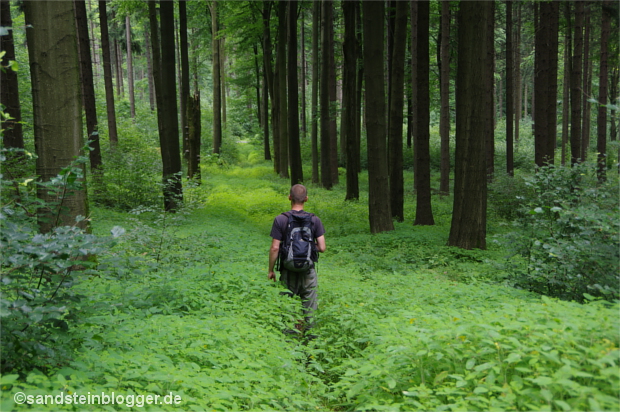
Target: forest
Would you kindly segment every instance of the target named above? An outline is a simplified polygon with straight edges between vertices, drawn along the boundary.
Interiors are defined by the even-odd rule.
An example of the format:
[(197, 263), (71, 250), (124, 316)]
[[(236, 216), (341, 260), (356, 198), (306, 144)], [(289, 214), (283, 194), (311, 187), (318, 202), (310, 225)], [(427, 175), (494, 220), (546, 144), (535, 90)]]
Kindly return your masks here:
[[(59, 410), (236, 411), (240, 410), (393, 411), (620, 411), (620, 108), (619, 3), (613, 1), (273, 0), (0, 0), (0, 79), (2, 138), (0, 145), (0, 411)], [(326, 249), (316, 264), (319, 303), (312, 330), (286, 333), (303, 319), (300, 297), (283, 297), (285, 285), (267, 280), (273, 218), (290, 209), (289, 189), (299, 183), (308, 188), (307, 208), (324, 222)]]

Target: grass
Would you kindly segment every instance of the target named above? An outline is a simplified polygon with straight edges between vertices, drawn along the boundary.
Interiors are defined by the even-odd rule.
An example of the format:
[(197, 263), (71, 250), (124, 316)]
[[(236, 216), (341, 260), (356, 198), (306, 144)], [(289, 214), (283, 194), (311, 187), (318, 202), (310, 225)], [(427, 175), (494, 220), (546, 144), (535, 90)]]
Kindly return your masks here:
[[(110, 256), (101, 256), (102, 277), (87, 278), (77, 286), (87, 298), (73, 316), (78, 320), (69, 332), (80, 342), (71, 361), (53, 373), (32, 372), (26, 377), (4, 375), (1, 411), (30, 409), (12, 402), (15, 392), (37, 395), (116, 393), (125, 397), (124, 405), (89, 405), (88, 410), (128, 410), (129, 399), (143, 410), (563, 410), (620, 410), (618, 304), (563, 302), (503, 286), (496, 264), (506, 253), (501, 247), (489, 241), (489, 251), (466, 251), (446, 246), (450, 222), (451, 198), (433, 198), (436, 227), (413, 227), (413, 195), (407, 194), (404, 223), (397, 223), (395, 232), (369, 235), (364, 173), (361, 177), (362, 197), (358, 202), (344, 202), (344, 183), (329, 191), (310, 185), (307, 210), (320, 216), (326, 227), (327, 250), (319, 262), (319, 307), (316, 332), (320, 337), (308, 343), (281, 334), (300, 316), (299, 302), (280, 296), (281, 286), (267, 281), (267, 255), (272, 218), (288, 209), (288, 182), (273, 175), (271, 166), (255, 160), (246, 166), (204, 167), (202, 185), (185, 193), (193, 208), (173, 217), (147, 211), (138, 215), (94, 208), (93, 231), (101, 235), (120, 223), (129, 232)], [(146, 404), (148, 394), (181, 398), (181, 404)], [(36, 410), (85, 410), (86, 405), (31, 405)], [(502, 229), (498, 221), (489, 224), (490, 236)]]

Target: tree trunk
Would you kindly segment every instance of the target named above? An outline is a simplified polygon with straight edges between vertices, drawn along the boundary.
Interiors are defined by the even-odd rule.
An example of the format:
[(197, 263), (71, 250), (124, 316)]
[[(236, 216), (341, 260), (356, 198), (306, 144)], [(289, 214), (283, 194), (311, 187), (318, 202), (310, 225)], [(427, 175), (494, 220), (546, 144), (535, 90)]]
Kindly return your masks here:
[(441, 102), (440, 115), (441, 164), (440, 169), (440, 192), (446, 195), (449, 195), (450, 154), (449, 148), (450, 140), (450, 115), (449, 98), (450, 92), (449, 88), (450, 82), (450, 51), (449, 47), (450, 35), (450, 5), (448, 1), (443, 1), (441, 4), (442, 9), (441, 14), (440, 68), (440, 98)]
[(147, 72), (150, 110), (153, 111), (155, 110), (155, 95), (153, 75), (153, 68), (151, 48), (150, 33), (148, 29), (144, 32), (145, 38), (145, 52), (147, 63)]
[(419, 151), (417, 146), (418, 142), (417, 138), (418, 120), (417, 108), (419, 100), (418, 97), (418, 84), (417, 80), (418, 72), (418, 63), (417, 59), (418, 37), (418, 0), (410, 0), (410, 15), (411, 23), (410, 54), (417, 57), (412, 58), (411, 69), (411, 96), (413, 109), (411, 116), (412, 130), (413, 152), (414, 162), (413, 166), (414, 176), (414, 184), (413, 189), (417, 194), (419, 183), (418, 185), (419, 177), (417, 155)]
[(355, 117), (357, 112), (356, 106), (357, 84), (356, 78), (357, 70), (356, 8), (355, 2), (346, 1), (342, 3), (344, 19), (344, 34), (343, 53), (344, 57), (343, 70), (343, 102), (342, 127), (341, 132), (344, 136), (346, 147), (344, 153), (346, 156), (346, 195), (345, 200), (359, 200), (358, 161), (355, 156), (356, 152), (355, 148), (356, 144), (356, 121)]
[(536, 32), (535, 59), (535, 85), (534, 89), (536, 104), (536, 109), (534, 113), (535, 123), (535, 165), (542, 166), (547, 163), (553, 164), (556, 141), (557, 103), (557, 76), (558, 64), (557, 60), (558, 46), (559, 2), (545, 2), (540, 4), (540, 21)]
[(333, 184), (331, 168), (331, 148), (330, 123), (330, 117), (329, 72), (328, 68), (329, 60), (329, 30), (328, 26), (331, 21), (331, 17), (332, 5), (331, 0), (326, 0), (321, 3), (322, 7), (321, 19), (322, 17), (321, 54), (320, 87), (320, 140), (321, 146), (320, 155), (321, 183), (324, 188), (331, 189)]
[(108, 30), (107, 9), (106, 0), (100, 0), (99, 3), (100, 28), (101, 34), (101, 44), (103, 64), (104, 82), (105, 87), (106, 105), (109, 138), (112, 146), (116, 145), (118, 141), (118, 136), (116, 120), (114, 97), (114, 87), (112, 79), (112, 72), (110, 46)]
[(566, 154), (569, 137), (569, 120), (570, 103), (569, 105), (570, 97), (570, 76), (571, 72), (570, 63), (571, 62), (570, 55), (571, 43), (570, 39), (571, 35), (570, 24), (570, 14), (568, 11), (570, 6), (566, 2), (566, 15), (568, 23), (567, 26), (564, 39), (564, 61), (563, 84), (562, 111), (562, 137), (561, 160), (561, 165), (564, 166), (566, 161)]
[(582, 161), (586, 161), (590, 140), (590, 131), (591, 109), (587, 96), (591, 96), (591, 75), (592, 63), (590, 57), (590, 6), (584, 8), (585, 19), (584, 26), (584, 39), (583, 62), (583, 84), (582, 88), (584, 97), (582, 98), (583, 110), (582, 132), (581, 141), (581, 156)]
[(485, 124), (485, 133), (487, 165), (487, 178), (490, 183), (495, 175), (495, 167), (494, 163), (495, 155), (495, 149), (494, 132), (497, 119), (494, 112), (495, 102), (495, 86), (494, 82), (495, 62), (494, 34), (495, 28), (495, 2), (490, 2), (491, 12), (491, 18), (487, 20), (488, 27), (487, 32), (488, 40), (487, 45), (489, 45), (487, 49), (488, 56), (487, 60), (488, 68), (490, 75), (486, 77), (487, 81), (486, 88), (487, 92), (486, 97), (489, 101), (484, 103), (488, 110), (487, 117)]
[(611, 0), (605, 0), (602, 7), (601, 28), (600, 53), (599, 78), (599, 89), (597, 119), (597, 161), (598, 165), (597, 170), (597, 176), (600, 183), (606, 181), (606, 165), (607, 153), (606, 140), (607, 119), (608, 75), (608, 45), (610, 33), (610, 16), (608, 10), (611, 5)]
[(303, 183), (303, 173), (299, 129), (299, 103), (297, 52), (297, 9), (298, 5), (297, 0), (291, 0), (287, 2), (289, 7), (288, 14), (288, 60), (287, 65), (288, 73), (287, 77), (288, 85), (288, 129), (291, 177), (291, 186), (298, 184)]
[(320, 17), (321, 3), (316, 0), (313, 4), (312, 44), (312, 71), (311, 120), (311, 141), (312, 163), (312, 183), (319, 184), (319, 165), (318, 142), (318, 101), (319, 79), (319, 69), (320, 65), (319, 56), (319, 41)]
[(513, 59), (514, 55), (513, 44), (513, 15), (512, 11), (513, 1), (507, 0), (506, 3), (506, 171), (508, 175), (514, 176), (514, 157), (513, 153), (514, 141), (513, 129), (514, 103), (514, 89), (513, 85), (514, 73), (513, 74), (514, 63)]
[(213, 101), (213, 154), (220, 154), (222, 142), (222, 96), (221, 81), (219, 48), (220, 44), (218, 37), (217, 0), (213, 0), (211, 4), (212, 32), (212, 51)]
[(384, 2), (366, 1), (362, 3), (363, 15), (363, 34), (365, 42), (363, 52), (363, 57), (365, 69), (366, 97), (366, 113), (368, 170), (369, 188), (369, 219), (371, 233), (394, 230), (390, 205), (386, 141), (385, 137), (386, 123), (384, 72), (384, 24), (385, 6)]
[(518, 142), (520, 137), (520, 124), (522, 108), (522, 96), (521, 91), (522, 87), (521, 64), (521, 14), (522, 10), (521, 3), (517, 3), (517, 20), (515, 32), (515, 40), (513, 45), (514, 53), (514, 93), (515, 101), (514, 106), (515, 110), (514, 123), (515, 121), (514, 136), (514, 141)]
[(417, 42), (417, 108), (417, 127), (415, 139), (416, 143), (415, 160), (417, 164), (418, 183), (416, 201), (416, 214), (414, 225), (434, 225), (431, 201), (430, 160), (430, 105), (429, 72), (430, 63), (429, 54), (429, 33), (430, 5), (429, 1), (418, 1)]
[(160, 3), (161, 23), (160, 27), (161, 49), (161, 79), (160, 83), (161, 89), (156, 92), (161, 95), (162, 107), (162, 114), (160, 128), (160, 143), (163, 166), (164, 201), (166, 211), (176, 211), (182, 201), (181, 168), (181, 157), (179, 151), (179, 138), (176, 91), (175, 70), (174, 23), (174, 3), (170, 1), (164, 1)]
[[(30, 1), (24, 3), (25, 24), (33, 27), (26, 31), (28, 45), (31, 77), (35, 148), (37, 156), (36, 163), (36, 171), (41, 181), (46, 182), (57, 176), (61, 170), (69, 165), (80, 155), (84, 143), (82, 137), (83, 130), (79, 78), (79, 66), (76, 28), (72, 1)], [(62, 206), (69, 212), (50, 215), (49, 209), (39, 208), (39, 230), (45, 234), (57, 226), (75, 226), (77, 216), (88, 216), (87, 194), (84, 187), (63, 199), (55, 199), (46, 188), (39, 187), (37, 196), (45, 202), (62, 201)], [(83, 220), (77, 225), (84, 228), (88, 220)]]
[(356, 11), (357, 37), (356, 35), (357, 53), (357, 59), (358, 63), (357, 74), (356, 101), (356, 136), (355, 155), (358, 173), (361, 173), (361, 145), (362, 111), (362, 96), (364, 72), (364, 66), (362, 60), (362, 46), (363, 48), (362, 35), (361, 8), (360, 2), (354, 2)]
[(188, 111), (188, 106), (190, 99), (190, 80), (189, 57), (187, 27), (187, 11), (186, 0), (179, 0), (179, 24), (181, 80), (180, 90), (181, 114), (181, 124), (183, 147), (183, 155), (187, 160), (190, 154), (189, 145), (189, 127), (190, 127)]
[(305, 39), (305, 29), (304, 12), (302, 8), (301, 31), (301, 46), (300, 50), (301, 60), (301, 85), (301, 110), (300, 114), (301, 132), (301, 136), (304, 140), (307, 136), (306, 103), (306, 88), (307, 78), (306, 74), (307, 68), (306, 58)]
[[(274, 153), (274, 170), (279, 174), (279, 164), (278, 113), (278, 109), (274, 85), (274, 76), (272, 68), (272, 47), (269, 24), (272, 5), (272, 1), (263, 1), (262, 15), (263, 29), (262, 46), (263, 44), (263, 63), (266, 88), (268, 92), (271, 103), (271, 112)], [(265, 160), (271, 160), (271, 153), (269, 149), (268, 136), (268, 128), (265, 134), (267, 140), (265, 146)], [(265, 113), (266, 117), (268, 113), (267, 105), (265, 105)], [(266, 127), (270, 123), (266, 120)], [(267, 102), (267, 96), (264, 101)]]
[(196, 90), (193, 96), (189, 96), (187, 108), (188, 138), (188, 149), (189, 153), (188, 158), (188, 178), (200, 184), (201, 182), (200, 159), (201, 127), (201, 125), (200, 92)]
[(489, 60), (491, 56), (488, 51), (493, 45), (488, 42), (492, 38), (487, 32), (489, 28), (489, 19), (493, 19), (493, 6), (491, 2), (483, 1), (461, 2), (458, 17), (458, 57), (456, 107), (456, 147), (454, 201), (452, 220), (448, 245), (468, 249), (479, 248), (486, 249), (487, 171), (485, 149), (485, 130), (487, 126), (490, 100), (487, 98), (489, 79), (493, 74), (490, 70)]
[(289, 178), (289, 148), (288, 125), (287, 85), (286, 76), (286, 54), (287, 32), (287, 22), (286, 17), (287, 1), (280, 0), (278, 3), (278, 38), (276, 64), (276, 70), (279, 111), (279, 135), (280, 149), (279, 153), (280, 161), (280, 168), (279, 175), (283, 178)]
[(389, 160), (388, 165), (391, 209), (392, 215), (397, 221), (404, 221), (404, 189), (403, 166), (403, 120), (404, 98), (404, 73), (407, 31), (408, 4), (404, 1), (399, 1), (395, 3), (396, 12), (394, 22), (394, 41), (392, 51), (392, 61), (390, 78), (391, 88), (391, 94), (389, 112), (390, 117), (388, 134)]
[(581, 161), (581, 126), (582, 92), (581, 88), (582, 78), (582, 59), (583, 37), (583, 25), (584, 1), (576, 1), (575, 4), (574, 45), (572, 60), (571, 83), (571, 163), (575, 164)]
[[(7, 118), (3, 117), (1, 122), (3, 144), (5, 148), (13, 148), (24, 149), (24, 143), (19, 92), (17, 72), (10, 68), (4, 69), (11, 61), (16, 61), (13, 34), (13, 30), (8, 30), (6, 35), (0, 36), (0, 50), (6, 52), (2, 59), (2, 72), (0, 78), (1, 83), (0, 88), (1, 102), (4, 107), (5, 114), (11, 116)], [(0, 0), (0, 26), (9, 28), (13, 27), (10, 11), (10, 0)]]
[(336, 72), (335, 58), (334, 35), (334, 4), (333, 0), (326, 0), (326, 26), (325, 30), (326, 36), (327, 59), (323, 61), (324, 68), (327, 72), (328, 79), (329, 107), (329, 116), (330, 156), (330, 168), (332, 185), (339, 183), (338, 168), (338, 147), (337, 124), (337, 95)]
[(131, 30), (130, 17), (131, 16), (127, 15), (125, 21), (126, 31), (127, 61), (128, 90), (129, 94), (130, 110), (131, 119), (135, 119), (135, 105), (134, 84), (133, 61), (132, 55), (131, 38)]

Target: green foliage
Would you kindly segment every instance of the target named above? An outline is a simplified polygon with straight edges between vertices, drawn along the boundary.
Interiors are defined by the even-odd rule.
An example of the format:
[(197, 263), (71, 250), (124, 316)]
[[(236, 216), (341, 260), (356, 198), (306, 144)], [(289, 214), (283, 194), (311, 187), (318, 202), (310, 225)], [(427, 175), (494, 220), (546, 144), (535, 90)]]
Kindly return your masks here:
[(536, 174), (523, 180), (529, 190), (521, 192), (513, 206), (519, 206), (513, 225), (515, 230), (504, 237), (506, 246), (515, 255), (524, 256), (525, 262), (509, 262), (511, 274), (509, 281), (516, 286), (551, 296), (572, 300), (583, 301), (586, 294), (612, 300), (620, 296), (619, 272), (620, 254), (618, 234), (620, 226), (618, 216), (619, 208), (617, 192), (617, 180), (601, 185), (596, 185), (595, 164), (583, 164), (572, 167), (545, 166), (539, 169)]

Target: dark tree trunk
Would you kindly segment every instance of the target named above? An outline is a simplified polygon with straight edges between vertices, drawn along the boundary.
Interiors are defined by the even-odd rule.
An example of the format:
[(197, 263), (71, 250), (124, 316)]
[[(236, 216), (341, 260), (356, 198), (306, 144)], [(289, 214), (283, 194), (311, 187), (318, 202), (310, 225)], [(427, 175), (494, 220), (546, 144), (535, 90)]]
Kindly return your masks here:
[(429, 72), (430, 63), (429, 54), (429, 33), (430, 5), (429, 1), (418, 1), (417, 40), (417, 105), (417, 127), (415, 139), (415, 160), (417, 164), (416, 172), (418, 176), (417, 183), (416, 210), (415, 225), (434, 225), (431, 201), (430, 162), (430, 105)]
[(322, 11), (321, 16), (322, 18), (321, 55), (320, 86), (320, 138), (321, 148), (320, 152), (321, 182), (322, 186), (327, 189), (331, 189), (333, 184), (331, 168), (331, 149), (330, 118), (331, 112), (330, 108), (329, 77), (329, 72), (328, 68), (329, 62), (329, 30), (328, 26), (331, 21), (332, 5), (331, 0), (326, 0), (321, 3), (322, 7)]
[(301, 109), (300, 114), (301, 132), (301, 136), (304, 140), (307, 135), (306, 104), (306, 95), (307, 73), (306, 75), (307, 67), (306, 55), (305, 42), (305, 25), (304, 16), (305, 14), (302, 7), (301, 26), (301, 48), (300, 52), (301, 60), (301, 65), (300, 69), (301, 73), (301, 82), (300, 86), (301, 90)]
[(356, 8), (355, 2), (350, 1), (346, 1), (342, 3), (344, 19), (344, 35), (343, 52), (344, 56), (343, 77), (343, 115), (342, 128), (341, 132), (344, 136), (346, 147), (344, 153), (346, 156), (346, 195), (345, 200), (355, 200), (359, 199), (358, 165), (359, 157), (356, 160), (356, 118), (357, 110), (356, 106), (357, 84), (356, 78), (357, 70)]
[(187, 27), (187, 11), (186, 0), (179, 0), (179, 16), (180, 60), (181, 83), (180, 87), (181, 117), (181, 126), (183, 146), (183, 155), (185, 159), (189, 159), (190, 152), (189, 145), (189, 127), (190, 127), (188, 111), (188, 106), (190, 99), (190, 80), (189, 57)]
[(217, 8), (217, 1), (215, 0), (211, 3), (212, 35), (212, 58), (213, 94), (213, 154), (220, 154), (222, 142), (222, 97), (220, 57), (220, 42), (218, 38), (219, 31), (218, 27)]
[(108, 131), (109, 139), (113, 146), (117, 144), (118, 140), (114, 98), (114, 87), (112, 78), (111, 55), (108, 28), (107, 11), (106, 0), (100, 0), (99, 3), (100, 28), (101, 34), (101, 47), (102, 51), (103, 67), (105, 89)]
[(491, 12), (491, 18), (487, 20), (488, 27), (487, 32), (488, 39), (487, 58), (488, 70), (491, 74), (486, 77), (487, 81), (486, 87), (487, 93), (485, 98), (489, 100), (483, 104), (487, 107), (487, 120), (485, 123), (485, 130), (487, 173), (487, 178), (489, 182), (493, 179), (495, 172), (495, 166), (494, 162), (495, 154), (495, 150), (494, 131), (497, 118), (495, 116), (495, 86), (494, 82), (495, 62), (494, 34), (495, 26), (495, 2), (490, 2)]
[[(263, 50), (264, 81), (270, 98), (271, 106), (271, 112), (274, 153), (274, 170), (279, 174), (279, 161), (278, 116), (278, 110), (274, 84), (274, 76), (272, 68), (272, 45), (269, 24), (272, 5), (272, 1), (263, 1), (262, 15), (263, 27), (263, 36), (262, 40)], [(265, 160), (271, 160), (271, 153), (269, 149), (268, 136), (268, 129), (265, 133), (267, 141), (265, 147)], [(265, 112), (267, 117), (268, 110), (265, 104)], [(267, 120), (265, 128), (269, 122)]]
[[(2, 118), (1, 128), (2, 128), (3, 143), (5, 148), (11, 148), (24, 149), (24, 142), (21, 119), (21, 108), (20, 104), (17, 72), (11, 68), (3, 69), (0, 78), (1, 83), (0, 87), (1, 102), (4, 107), (5, 114), (9, 114), (9, 118)], [(10, 61), (16, 61), (13, 34), (13, 30), (8, 30), (6, 35), (0, 36), (0, 50), (6, 52), (2, 59), (2, 68), (7, 67)], [(8, 27), (12, 28), (12, 21), (10, 11), (10, 0), (0, 0), (0, 25), (3, 27)]]
[(145, 52), (147, 63), (147, 72), (149, 96), (149, 100), (150, 110), (153, 111), (155, 110), (155, 89), (153, 77), (153, 68), (151, 48), (150, 32), (149, 32), (148, 27), (144, 34), (145, 36)]
[(200, 184), (201, 182), (200, 159), (201, 127), (200, 93), (197, 90), (194, 95), (188, 98), (187, 112), (188, 120), (187, 119), (188, 127), (188, 178)]
[(598, 101), (597, 124), (597, 161), (598, 165), (597, 170), (597, 177), (600, 182), (606, 181), (606, 169), (607, 149), (606, 144), (607, 136), (607, 122), (608, 80), (608, 45), (610, 33), (610, 16), (608, 10), (611, 5), (611, 0), (605, 0), (603, 3), (601, 23), (600, 57), (599, 74), (599, 90)]
[(489, 79), (493, 75), (488, 61), (491, 56), (488, 51), (494, 46), (488, 42), (492, 38), (489, 34), (489, 19), (493, 19), (493, 6), (491, 2), (483, 1), (469, 1), (461, 3), (458, 15), (458, 57), (456, 107), (456, 148), (454, 202), (451, 227), (448, 245), (468, 249), (478, 248), (486, 249), (487, 172), (485, 150), (485, 130), (492, 107), (488, 107), (491, 101), (487, 98)]
[(326, 24), (325, 32), (326, 36), (327, 59), (323, 61), (323, 66), (327, 73), (328, 78), (329, 108), (329, 116), (330, 156), (330, 168), (332, 183), (333, 186), (339, 182), (338, 169), (338, 148), (337, 125), (337, 96), (336, 73), (335, 57), (334, 36), (334, 4), (333, 0), (325, 0), (327, 13), (325, 18)]
[(564, 62), (563, 85), (562, 112), (562, 138), (561, 159), (561, 163), (564, 167), (566, 160), (567, 148), (569, 140), (570, 104), (570, 87), (571, 65), (571, 50), (572, 46), (571, 35), (571, 25), (570, 6), (569, 2), (565, 2), (565, 16), (567, 21), (567, 25), (564, 40)]
[(540, 19), (539, 28), (536, 33), (535, 68), (535, 93), (536, 97), (535, 128), (535, 162), (539, 167), (547, 163), (553, 164), (556, 138), (557, 106), (557, 76), (558, 64), (557, 60), (558, 46), (559, 2), (546, 2), (540, 4)]
[(590, 21), (590, 6), (584, 8), (585, 17), (584, 28), (584, 39), (583, 62), (583, 84), (582, 88), (584, 97), (582, 98), (583, 110), (581, 145), (581, 156), (582, 161), (586, 161), (590, 140), (591, 107), (587, 97), (591, 95), (591, 81), (592, 63), (590, 53), (590, 38), (591, 34)]
[(416, 138), (418, 126), (418, 120), (417, 108), (419, 99), (418, 98), (418, 84), (417, 80), (418, 72), (418, 63), (417, 59), (418, 37), (418, 0), (410, 0), (410, 15), (411, 23), (410, 54), (413, 56), (411, 64), (411, 98), (413, 108), (411, 114), (412, 131), (413, 151), (413, 158), (414, 184), (413, 186), (414, 192), (417, 192), (419, 177), (417, 155), (419, 150), (417, 146), (418, 142)]
[(513, 149), (514, 145), (513, 124), (514, 109), (513, 105), (514, 101), (514, 90), (513, 83), (514, 75), (513, 71), (514, 65), (513, 56), (514, 58), (513, 41), (513, 15), (512, 11), (513, 1), (507, 0), (506, 3), (506, 171), (508, 175), (514, 176), (514, 160)]
[(254, 58), (255, 79), (256, 99), (256, 111), (257, 119), (259, 126), (263, 126), (264, 116), (262, 115), (263, 109), (263, 102), (261, 98), (261, 84), (260, 57), (258, 51), (258, 44), (255, 43), (253, 46)]
[(362, 35), (361, 8), (360, 2), (354, 2), (356, 11), (357, 37), (356, 35), (357, 53), (357, 59), (358, 63), (357, 74), (356, 101), (356, 137), (355, 154), (358, 174), (361, 171), (361, 146), (362, 100), (362, 96), (364, 72), (364, 66), (362, 60), (362, 46), (363, 48)]
[(404, 70), (406, 49), (408, 6), (406, 1), (399, 1), (394, 3), (396, 10), (394, 22), (394, 41), (392, 49), (392, 61), (390, 78), (391, 92), (389, 111), (389, 127), (388, 134), (389, 160), (388, 165), (391, 209), (392, 215), (397, 221), (404, 221), (404, 190), (403, 167), (403, 120), (404, 98)]
[(384, 19), (379, 17), (385, 15), (385, 2), (366, 1), (362, 3), (363, 15), (363, 34), (364, 38), (363, 59), (365, 68), (366, 98), (366, 113), (368, 170), (369, 188), (369, 219), (371, 233), (394, 230), (389, 198), (389, 188), (386, 141), (385, 137), (386, 121), (384, 73), (384, 45), (383, 41), (384, 27)]
[(130, 107), (130, 114), (132, 118), (135, 118), (135, 105), (134, 84), (133, 61), (132, 53), (131, 36), (131, 30), (130, 17), (128, 14), (125, 19), (126, 48), (127, 50), (127, 65), (128, 87)]
[(521, 49), (520, 45), (521, 41), (521, 3), (516, 3), (517, 11), (517, 23), (516, 23), (513, 47), (514, 51), (514, 91), (515, 101), (514, 105), (515, 111), (514, 123), (515, 121), (514, 137), (514, 141), (518, 143), (520, 136), (520, 123), (522, 107), (522, 96), (521, 91), (522, 87), (521, 64)]
[(297, 0), (290, 0), (288, 3), (289, 7), (288, 14), (288, 56), (287, 67), (288, 73), (287, 77), (288, 87), (288, 129), (291, 178), (291, 186), (303, 182), (303, 174), (299, 130), (299, 99), (297, 63)]
[(584, 1), (576, 1), (575, 5), (574, 44), (574, 48), (572, 56), (571, 87), (571, 163), (575, 164), (581, 161), (581, 126), (582, 92), (581, 88), (582, 78), (582, 63), (583, 41), (583, 25)]
[(281, 178), (289, 178), (289, 153), (288, 120), (287, 89), (286, 72), (287, 68), (286, 63), (287, 24), (287, 2), (283, 0), (278, 1), (278, 38), (276, 64), (277, 87), (279, 111), (279, 141), (280, 145), (279, 156), (280, 167), (279, 174)]
[(450, 82), (450, 51), (449, 47), (450, 37), (450, 3), (444, 0), (441, 4), (442, 11), (441, 16), (440, 71), (440, 95), (441, 93), (440, 124), (441, 154), (440, 192), (446, 195), (449, 195), (450, 154), (449, 148), (450, 140), (449, 134), (450, 130), (450, 115), (449, 98), (450, 92), (449, 88)]
[(160, 143), (163, 167), (164, 201), (166, 211), (175, 211), (182, 201), (181, 168), (181, 157), (179, 151), (179, 138), (176, 91), (175, 70), (174, 23), (174, 3), (170, 1), (161, 1), (160, 6), (161, 18), (160, 37), (162, 41), (161, 46), (161, 79), (160, 84), (161, 88), (156, 92), (161, 95), (162, 109), (160, 128)]
[(313, 2), (312, 47), (312, 71), (311, 120), (311, 141), (312, 163), (312, 182), (319, 184), (319, 165), (318, 142), (318, 101), (319, 79), (319, 69), (320, 65), (319, 58), (319, 33), (321, 19), (320, 17), (321, 3), (317, 1)]

